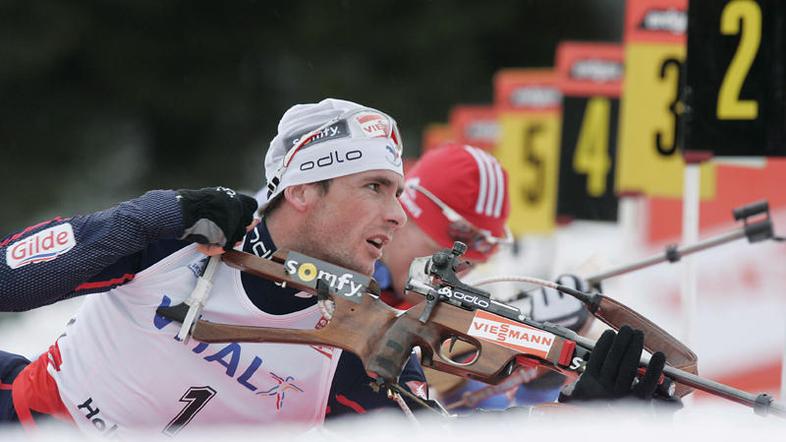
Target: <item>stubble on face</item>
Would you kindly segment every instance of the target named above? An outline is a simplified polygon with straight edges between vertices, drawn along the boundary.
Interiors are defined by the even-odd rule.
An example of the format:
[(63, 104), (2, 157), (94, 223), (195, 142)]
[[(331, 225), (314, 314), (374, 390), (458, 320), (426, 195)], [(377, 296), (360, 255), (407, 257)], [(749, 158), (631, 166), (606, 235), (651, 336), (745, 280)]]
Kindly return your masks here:
[(312, 202), (307, 210), (301, 212), (302, 218), (297, 220), (298, 232), (290, 241), (290, 245), (302, 253), (370, 276), (373, 274), (375, 262), (381, 256), (381, 248), (389, 241), (396, 230), (406, 222), (406, 216), (397, 199), (403, 187), (401, 176), (389, 171), (369, 171), (332, 179), (329, 189)]
[[(296, 247), (298, 252), (369, 276), (374, 272), (373, 263), (370, 268), (359, 260), (350, 250), (350, 246), (357, 238), (348, 237), (346, 226), (338, 226), (325, 219), (326, 210), (315, 210), (304, 217), (303, 224), (303, 232), (297, 239)], [(320, 209), (325, 209), (326, 201), (322, 198), (317, 204), (321, 205)]]

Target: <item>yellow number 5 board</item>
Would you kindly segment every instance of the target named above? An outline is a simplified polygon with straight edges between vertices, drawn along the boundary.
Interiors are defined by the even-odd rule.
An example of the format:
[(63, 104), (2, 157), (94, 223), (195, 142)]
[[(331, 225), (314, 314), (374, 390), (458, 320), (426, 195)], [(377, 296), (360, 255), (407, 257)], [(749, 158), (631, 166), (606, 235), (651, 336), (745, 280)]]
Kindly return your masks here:
[(557, 175), (559, 156), (560, 116), (561, 94), (556, 73), (545, 69), (510, 69), (498, 72), (495, 77), (495, 107), (498, 113), (500, 132), (500, 137), (494, 154), (509, 173), (509, 191), (511, 206), (509, 223), (512, 233), (516, 235), (549, 233), (555, 228)]

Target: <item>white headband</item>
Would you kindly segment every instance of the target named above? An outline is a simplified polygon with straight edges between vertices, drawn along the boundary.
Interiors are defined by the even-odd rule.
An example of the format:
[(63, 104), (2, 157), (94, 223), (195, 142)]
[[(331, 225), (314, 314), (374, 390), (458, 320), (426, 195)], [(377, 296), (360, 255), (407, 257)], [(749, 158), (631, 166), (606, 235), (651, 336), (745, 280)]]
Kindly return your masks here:
[(334, 99), (325, 99), (318, 103), (295, 105), (286, 112), (279, 123), (277, 136), (272, 140), (265, 159), (267, 185), (256, 194), (260, 207), (264, 207), (287, 187), (373, 170), (389, 170), (403, 176), (402, 161), (402, 144), (395, 120), (384, 113), (349, 101)]

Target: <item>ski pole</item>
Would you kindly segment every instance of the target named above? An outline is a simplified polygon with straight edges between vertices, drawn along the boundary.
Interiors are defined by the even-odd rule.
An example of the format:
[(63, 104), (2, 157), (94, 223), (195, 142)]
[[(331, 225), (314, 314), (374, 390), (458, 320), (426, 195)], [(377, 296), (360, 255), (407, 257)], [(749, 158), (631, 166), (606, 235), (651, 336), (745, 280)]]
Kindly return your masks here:
[[(784, 239), (775, 236), (772, 222), (770, 218), (768, 202), (764, 200), (737, 208), (732, 210), (735, 221), (743, 221), (744, 226), (731, 231), (690, 245), (680, 246), (674, 244), (667, 246), (663, 253), (635, 262), (592, 275), (585, 279), (591, 287), (597, 287), (603, 280), (642, 269), (664, 262), (674, 263), (679, 261), (682, 257), (705, 250), (743, 238), (747, 238), (749, 243), (753, 243), (770, 239), (780, 241)], [(763, 215), (763, 219), (750, 222), (750, 218), (758, 215)]]

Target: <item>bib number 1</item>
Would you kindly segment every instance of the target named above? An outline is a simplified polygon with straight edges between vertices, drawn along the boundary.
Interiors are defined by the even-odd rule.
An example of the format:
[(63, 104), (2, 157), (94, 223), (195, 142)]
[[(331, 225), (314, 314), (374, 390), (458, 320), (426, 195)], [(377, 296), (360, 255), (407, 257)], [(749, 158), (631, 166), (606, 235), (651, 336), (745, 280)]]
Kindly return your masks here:
[(179, 400), (186, 404), (183, 408), (168, 424), (163, 430), (164, 435), (174, 436), (192, 421), (192, 420), (216, 394), (215, 390), (207, 385), (202, 387), (190, 387)]

